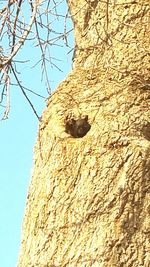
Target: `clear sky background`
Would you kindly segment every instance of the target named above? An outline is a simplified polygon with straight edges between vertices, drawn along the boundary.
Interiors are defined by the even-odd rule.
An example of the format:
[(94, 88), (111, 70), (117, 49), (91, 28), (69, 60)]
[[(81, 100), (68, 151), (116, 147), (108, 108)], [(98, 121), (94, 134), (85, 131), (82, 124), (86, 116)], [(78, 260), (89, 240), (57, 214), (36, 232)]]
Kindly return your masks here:
[[(21, 236), (21, 229), (25, 206), (28, 188), (31, 176), (31, 172), (33, 165), (33, 150), (37, 135), (38, 127), (38, 121), (26, 100), (17, 86), (11, 86), (11, 110), (9, 115), (9, 119), (0, 121), (0, 267), (15, 267), (17, 263), (20, 246)], [(53, 69), (49, 68), (48, 74), (51, 82), (51, 86), (53, 90), (56, 88), (59, 82), (63, 80), (71, 69), (71, 65), (72, 53), (66, 54), (72, 49), (64, 47), (62, 48), (57, 46), (52, 48), (52, 55), (55, 54), (61, 61), (56, 64), (61, 68), (62, 72), (54, 68)], [(34, 89), (38, 94), (47, 95), (42, 82), (41, 84), (41, 73), (39, 68), (31, 68), (31, 64), (26, 64), (26, 63), (20, 66), (20, 79), (22, 79), (22, 83), (29, 88)], [(31, 62), (33, 57), (33, 63), (37, 55), (36, 49), (28, 42), (17, 57), (26, 60), (31, 54)], [(34, 95), (28, 93), (28, 95), (32, 101), (40, 116), (46, 105), (44, 100)], [(69, 38), (70, 46), (73, 47), (73, 31)], [(62, 8), (62, 12), (65, 12), (65, 8), (63, 4)], [(58, 23), (57, 28), (64, 27)], [(69, 28), (73, 27), (70, 23)]]

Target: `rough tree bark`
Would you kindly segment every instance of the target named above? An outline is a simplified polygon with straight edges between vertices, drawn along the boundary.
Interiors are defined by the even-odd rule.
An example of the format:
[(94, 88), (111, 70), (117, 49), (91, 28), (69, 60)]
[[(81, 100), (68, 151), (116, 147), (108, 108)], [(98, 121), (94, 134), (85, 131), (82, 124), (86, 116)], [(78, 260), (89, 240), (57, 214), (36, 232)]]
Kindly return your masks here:
[[(149, 266), (149, 222), (150, 208), (148, 190), (150, 175), (150, 42), (150, 7), (149, 0), (126, 1), (122, 0), (101, 1), (95, 0), (68, 0), (74, 24), (76, 43), (74, 57), (74, 69), (66, 79), (59, 86), (48, 102), (48, 108), (44, 111), (40, 125), (38, 139), (35, 149), (35, 161), (32, 180), (30, 186), (23, 227), (22, 245), (18, 263), (18, 267), (83, 266), (119, 267), (123, 266), (130, 267)], [(87, 115), (91, 127), (85, 136), (77, 138), (65, 132), (65, 119), (71, 117), (76, 120)]]

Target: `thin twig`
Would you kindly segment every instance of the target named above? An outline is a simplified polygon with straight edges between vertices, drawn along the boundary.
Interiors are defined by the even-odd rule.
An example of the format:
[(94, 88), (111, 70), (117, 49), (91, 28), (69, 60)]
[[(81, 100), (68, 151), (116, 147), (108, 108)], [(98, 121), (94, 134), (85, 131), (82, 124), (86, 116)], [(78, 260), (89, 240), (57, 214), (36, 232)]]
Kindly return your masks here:
[(25, 92), (25, 91), (19, 80), (13, 67), (12, 66), (11, 64), (11, 68), (15, 78), (21, 90), (28, 102), (32, 109), (34, 113), (40, 122), (40, 115), (39, 117), (32, 103), (29, 98)]

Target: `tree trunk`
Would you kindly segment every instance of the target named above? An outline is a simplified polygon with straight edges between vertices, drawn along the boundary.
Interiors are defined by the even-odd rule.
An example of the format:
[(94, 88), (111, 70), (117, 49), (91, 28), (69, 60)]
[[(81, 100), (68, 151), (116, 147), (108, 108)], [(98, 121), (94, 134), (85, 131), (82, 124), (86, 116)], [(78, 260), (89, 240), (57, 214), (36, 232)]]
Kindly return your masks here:
[(48, 102), (47, 108), (43, 114), (39, 131), (38, 139), (35, 149), (35, 161), (32, 180), (30, 186), (23, 227), (22, 245), (19, 259), (18, 267), (48, 267), (52, 266), (69, 267), (99, 267), (131, 267), (150, 266), (149, 257), (149, 220), (150, 208), (148, 190), (150, 175), (150, 44), (150, 5), (148, 0), (129, 1), (129, 5), (123, 0), (100, 1), (96, 0), (68, 0), (74, 24), (76, 44), (73, 62), (74, 69), (66, 79), (59, 86)]

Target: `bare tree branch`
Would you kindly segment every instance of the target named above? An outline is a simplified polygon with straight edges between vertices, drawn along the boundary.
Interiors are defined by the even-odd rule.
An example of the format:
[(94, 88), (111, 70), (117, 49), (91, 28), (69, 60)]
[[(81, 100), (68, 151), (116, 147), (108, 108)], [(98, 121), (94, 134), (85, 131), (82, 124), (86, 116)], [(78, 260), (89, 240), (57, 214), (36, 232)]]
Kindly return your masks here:
[[(27, 37), (30, 32), (32, 26), (34, 22), (36, 15), (38, 6), (41, 0), (35, 0), (35, 3), (33, 5), (33, 9), (30, 21), (28, 26), (26, 30), (25, 28), (24, 31), (21, 37), (20, 38), (18, 43), (13, 47), (12, 52), (9, 56), (9, 57), (4, 60), (1, 64), (1, 68), (7, 64), (9, 64), (13, 58), (17, 53), (20, 49), (21, 47), (24, 43)], [(17, 15), (18, 17), (18, 13), (17, 11)], [(13, 36), (13, 40), (14, 42), (14, 38)], [(14, 30), (16, 27), (15, 25)], [(20, 2), (22, 2), (21, 0)], [(16, 22), (15, 23), (16, 25)]]
[[(62, 72), (61, 66), (58, 65), (59, 61), (57, 55), (53, 55), (52, 46), (63, 47), (64, 45), (72, 50), (72, 48), (69, 44), (68, 37), (72, 30), (68, 24), (68, 18), (70, 21), (70, 17), (67, 6), (65, 12), (61, 6), (66, 1), (62, 0), (10, 0), (2, 0), (0, 4), (0, 19), (1, 23), (0, 28), (0, 39), (1, 43), (0, 50), (0, 107), (4, 109), (2, 120), (7, 118), (10, 110), (10, 87), (14, 86), (13, 77), (15, 77), (18, 86), (21, 88), (22, 92), (32, 107), (37, 118), (39, 118), (32, 103), (24, 92), (27, 90), (37, 95), (42, 96), (37, 92), (35, 92), (33, 88), (27, 89), (28, 86), (23, 85), (19, 77), (20, 73), (19, 68), (19, 63), (29, 65), (40, 68), (41, 76), (41, 81), (43, 82), (48, 94), (51, 94), (51, 88), (49, 70), (50, 69), (54, 68)], [(34, 62), (32, 62), (32, 55), (28, 55), (24, 60), (20, 59), (20, 50), (29, 44), (38, 56)], [(60, 27), (56, 26), (59, 22)], [(35, 87), (31, 85), (31, 87)]]

